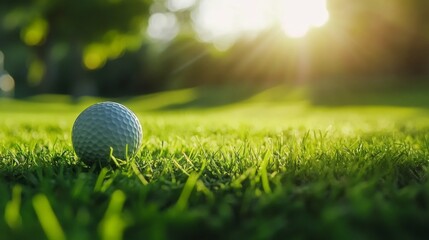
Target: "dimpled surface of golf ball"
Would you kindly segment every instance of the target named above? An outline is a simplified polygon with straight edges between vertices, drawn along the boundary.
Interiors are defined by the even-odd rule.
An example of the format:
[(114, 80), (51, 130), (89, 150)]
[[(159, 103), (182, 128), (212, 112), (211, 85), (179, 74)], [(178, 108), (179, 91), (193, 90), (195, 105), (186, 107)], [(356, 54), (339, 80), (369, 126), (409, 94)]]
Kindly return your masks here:
[(121, 104), (112, 102), (102, 102), (93, 105), (84, 110), (77, 118), (74, 123), (72, 130), (72, 144), (77, 156), (86, 163), (102, 162), (107, 163), (110, 159), (110, 153), (112, 147), (114, 157), (125, 160), (126, 156), (130, 157), (134, 155), (141, 145), (142, 137), (142, 128), (138, 119), (133, 112)]

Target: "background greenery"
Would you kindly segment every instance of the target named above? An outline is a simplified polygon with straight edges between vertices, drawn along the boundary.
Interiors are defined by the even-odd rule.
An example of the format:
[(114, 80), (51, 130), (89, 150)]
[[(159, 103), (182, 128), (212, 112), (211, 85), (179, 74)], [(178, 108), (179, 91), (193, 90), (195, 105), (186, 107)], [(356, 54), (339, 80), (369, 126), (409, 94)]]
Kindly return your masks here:
[[(326, 26), (311, 30), (304, 39), (295, 39), (285, 36), (277, 25), (251, 36), (242, 36), (235, 44), (225, 51), (218, 50), (210, 43), (200, 41), (194, 31), (192, 13), (202, 1), (197, 1), (190, 7), (175, 11), (168, 8), (169, 0), (91, 1), (55, 1), (51, 0), (37, 1), (0, 1), (0, 49), (5, 55), (5, 68), (16, 80), (15, 96), (21, 97), (43, 93), (59, 93), (77, 96), (87, 95), (118, 96), (136, 95), (163, 90), (203, 85), (222, 85), (227, 84), (259, 86), (265, 87), (283, 83), (307, 84), (315, 88), (328, 85), (328, 89), (338, 85), (353, 89), (357, 86), (364, 88), (382, 85), (412, 85), (419, 82), (427, 82), (428, 66), (428, 2), (416, 0), (368, 0), (349, 2), (334, 0), (327, 0), (330, 19)], [(166, 42), (149, 38), (146, 32), (149, 17), (157, 13), (172, 14), (177, 18), (180, 31), (176, 37)], [(300, 64), (304, 53), (310, 71), (302, 76)]]

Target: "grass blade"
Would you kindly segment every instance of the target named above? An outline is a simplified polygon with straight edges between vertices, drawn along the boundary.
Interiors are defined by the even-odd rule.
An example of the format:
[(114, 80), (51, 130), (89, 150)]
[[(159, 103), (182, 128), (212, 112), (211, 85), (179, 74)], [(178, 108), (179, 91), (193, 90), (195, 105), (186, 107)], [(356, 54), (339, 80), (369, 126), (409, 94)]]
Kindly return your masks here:
[(269, 183), (267, 172), (267, 167), (269, 160), (272, 156), (272, 153), (269, 151), (268, 150), (265, 154), (264, 158), (260, 166), (260, 170), (262, 185), (263, 189), (265, 193), (271, 193), (271, 189)]
[(5, 211), (5, 220), (8, 225), (10, 228), (15, 230), (21, 227), (21, 223), (22, 223), (20, 211), (22, 187), (19, 185), (17, 185), (13, 187), (12, 194), (12, 199), (6, 204)]
[(49, 240), (62, 240), (66, 238), (60, 224), (51, 206), (47, 197), (42, 194), (37, 194), (33, 199), (33, 206), (40, 223), (46, 235)]
[(122, 210), (126, 197), (124, 193), (120, 190), (116, 190), (112, 195), (112, 196), (107, 209), (104, 217), (100, 223), (99, 227), (99, 231), (102, 239), (107, 240), (118, 240), (122, 239), (123, 232), (126, 226), (126, 224), (122, 217)]
[(176, 209), (180, 211), (184, 210), (186, 209), (188, 205), (188, 201), (193, 189), (194, 189), (195, 186), (199, 177), (199, 174), (197, 173), (191, 173), (188, 178), (184, 186), (180, 196), (175, 206)]
[(96, 181), (96, 183), (94, 187), (94, 192), (98, 192), (101, 191), (102, 185), (105, 178), (108, 172), (108, 169), (107, 168), (103, 168), (100, 172)]
[(145, 179), (143, 175), (139, 170), (135, 162), (136, 161), (132, 161), (131, 163), (131, 167), (135, 175), (137, 176), (144, 186), (148, 184), (149, 182)]

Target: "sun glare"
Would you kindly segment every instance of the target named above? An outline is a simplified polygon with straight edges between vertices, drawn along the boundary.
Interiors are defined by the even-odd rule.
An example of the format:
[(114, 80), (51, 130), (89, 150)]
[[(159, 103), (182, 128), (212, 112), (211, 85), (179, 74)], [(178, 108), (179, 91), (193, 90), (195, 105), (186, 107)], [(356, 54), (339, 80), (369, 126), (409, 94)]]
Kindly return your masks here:
[(303, 37), (311, 28), (323, 26), (329, 20), (329, 15), (326, 4), (326, 0), (224, 0), (202, 0), (194, 11), (192, 17), (194, 21), (194, 26), (202, 41), (223, 42), (233, 42), (235, 38), (245, 33), (257, 32), (267, 28), (276, 24), (280, 25), (285, 34), (291, 37)]
[(259, 31), (265, 28), (270, 24), (272, 20), (270, 17), (271, 12), (270, 5), (266, 4), (266, 0), (237, 0), (233, 1), (229, 0), (202, 0), (197, 9), (193, 14), (194, 25), (200, 37), (204, 41), (213, 41), (215, 45), (225, 47), (241, 34), (246, 33)]
[(320, 27), (324, 25), (329, 19), (329, 13), (326, 4), (326, 0), (286, 0), (282, 1), (279, 1), (280, 6), (279, 7), (280, 12), (279, 17), (280, 23), (284, 32), (291, 37), (303, 37), (311, 28), (316, 27)]

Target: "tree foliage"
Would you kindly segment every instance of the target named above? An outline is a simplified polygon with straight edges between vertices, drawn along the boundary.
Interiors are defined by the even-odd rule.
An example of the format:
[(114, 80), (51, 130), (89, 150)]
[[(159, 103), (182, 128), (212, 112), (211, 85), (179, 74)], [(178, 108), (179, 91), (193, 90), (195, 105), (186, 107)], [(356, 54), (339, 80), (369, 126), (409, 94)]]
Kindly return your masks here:
[[(147, 18), (150, 1), (146, 0), (78, 0), (74, 1), (60, 0), (40, 0), (36, 1), (24, 0), (16, 1), (1, 1), (0, 6), (3, 25), (2, 32), (14, 35), (16, 40), (18, 34), (28, 51), (27, 58), (30, 65), (29, 69), (37, 63), (41, 66), (39, 76), (35, 76), (37, 82), (41, 83), (41, 91), (55, 91), (59, 83), (58, 70), (60, 62), (69, 62), (75, 75), (75, 82), (79, 82), (86, 78), (85, 73), (88, 68), (97, 68), (102, 66), (107, 60), (119, 57), (127, 50), (135, 50), (139, 48), (144, 38), (141, 33)], [(9, 41), (3, 44), (2, 48), (17, 44)], [(87, 69), (82, 69), (83, 62)], [(28, 74), (31, 81), (31, 70)]]
[[(279, 26), (274, 26), (250, 37), (246, 36), (241, 37), (228, 50), (220, 51), (209, 42), (201, 41), (195, 30), (195, 19), (192, 14), (202, 1), (197, 1), (193, 6), (178, 10), (169, 8), (168, 0), (79, 0), (75, 1), (57, 0), (18, 0), (0, 2), (0, 47), (6, 56), (6, 67), (17, 80), (17, 87), (24, 82), (30, 86), (29, 92), (41, 93), (45, 92), (114, 95), (139, 94), (174, 87), (186, 87), (204, 84), (229, 84), (268, 85), (287, 82), (292, 83), (309, 82), (313, 85), (329, 83), (336, 85), (354, 86), (353, 80), (367, 86), (375, 79), (388, 79), (392, 76), (412, 76), (418, 79), (429, 74), (429, 59), (428, 2), (416, 0), (367, 0), (357, 1), (327, 0), (331, 19), (324, 27), (312, 30), (303, 39), (293, 39), (284, 35)], [(146, 27), (151, 15), (156, 13), (174, 15), (180, 30), (179, 34), (170, 42), (146, 39)]]

